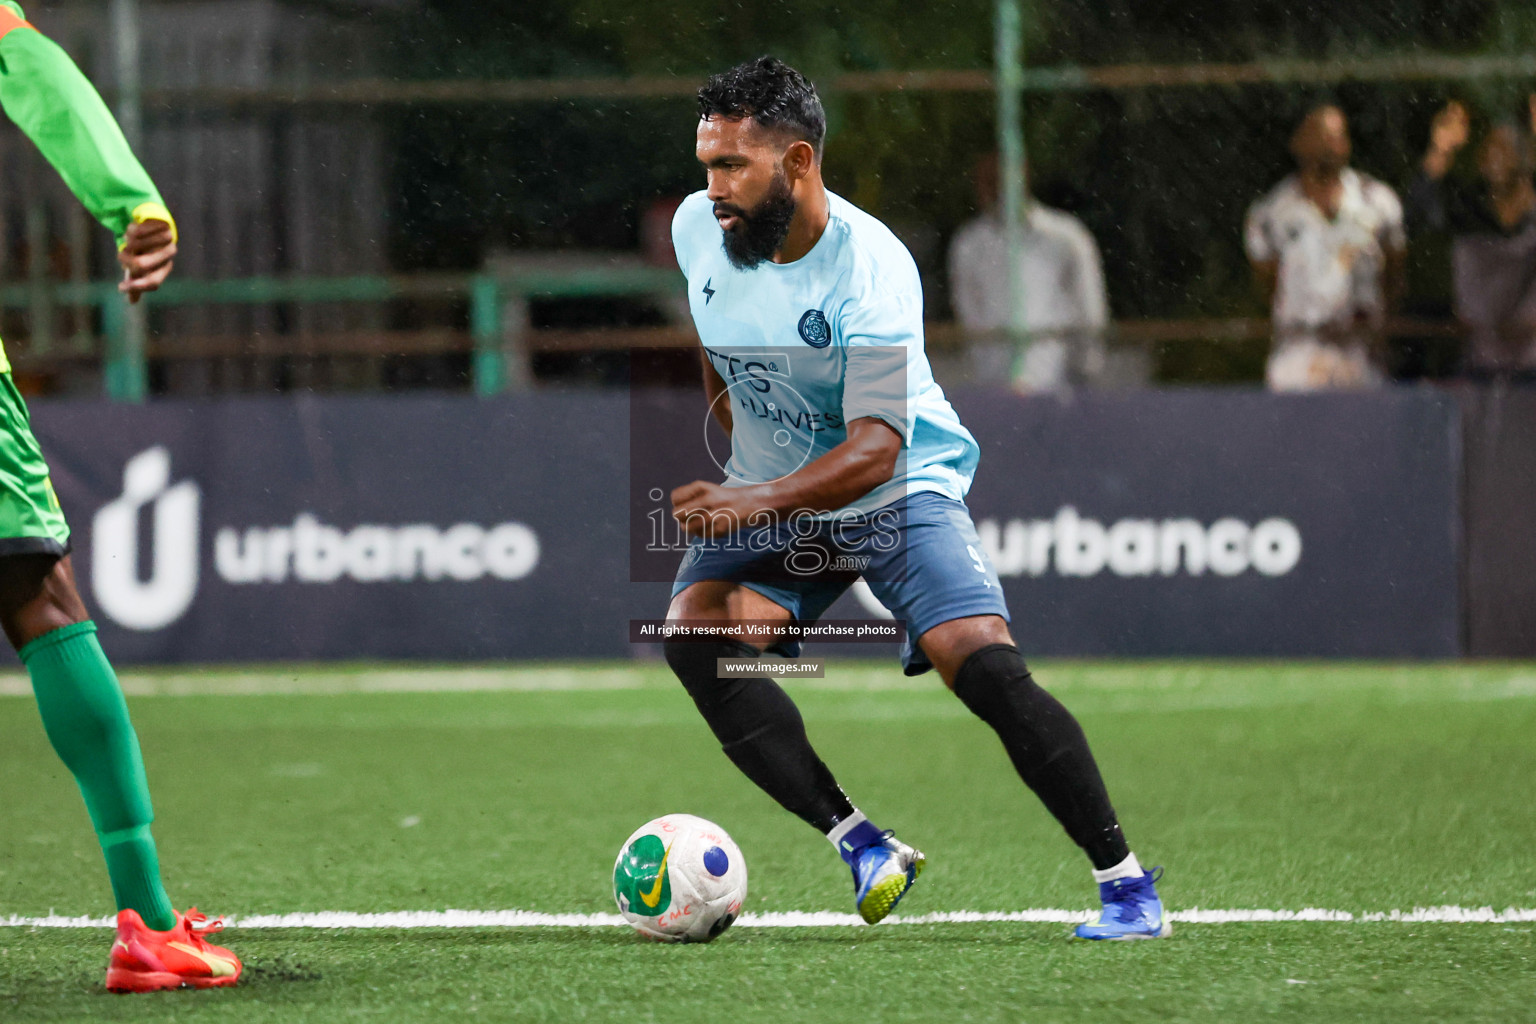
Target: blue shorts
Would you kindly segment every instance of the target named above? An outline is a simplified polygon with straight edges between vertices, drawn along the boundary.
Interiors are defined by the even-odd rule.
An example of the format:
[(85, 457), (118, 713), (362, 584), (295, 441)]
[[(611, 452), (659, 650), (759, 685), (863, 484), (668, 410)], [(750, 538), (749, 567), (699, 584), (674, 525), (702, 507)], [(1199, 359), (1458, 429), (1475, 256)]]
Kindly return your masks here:
[[(691, 543), (678, 572), (672, 592), (673, 599), (691, 584), (710, 580), (739, 583), (785, 608), (798, 623), (814, 623), (861, 575), (882, 604), (907, 626), (901, 654), (906, 675), (919, 675), (933, 667), (915, 641), (930, 629), (957, 618), (985, 615), (1009, 618), (999, 579), (983, 550), (965, 504), (936, 493), (918, 492), (875, 511), (847, 520), (804, 520), (738, 531), (729, 537)], [(800, 652), (799, 641), (780, 641), (767, 649), (773, 653), (796, 658)]]

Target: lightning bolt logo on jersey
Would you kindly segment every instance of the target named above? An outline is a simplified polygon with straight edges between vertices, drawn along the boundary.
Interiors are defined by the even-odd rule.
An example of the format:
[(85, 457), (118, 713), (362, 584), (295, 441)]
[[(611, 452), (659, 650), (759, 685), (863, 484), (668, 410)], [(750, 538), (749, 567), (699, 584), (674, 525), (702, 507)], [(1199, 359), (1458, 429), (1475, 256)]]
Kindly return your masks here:
[(845, 441), (849, 421), (872, 416), (887, 422), (903, 439), (904, 450), (893, 478), (846, 508), (866, 513), (915, 492), (930, 491), (963, 501), (975, 470), (980, 450), (933, 379), (923, 348), (922, 291), (917, 268), (906, 248), (880, 221), (828, 191), (828, 226), (809, 253), (790, 264), (766, 262), (746, 271), (733, 267), (724, 253), (721, 231), (704, 191), (684, 200), (673, 220), (673, 243), (688, 284), (691, 310), (706, 356), (727, 387), (720, 400), (730, 402), (733, 426), (730, 455), (723, 467), (730, 487), (782, 479)]

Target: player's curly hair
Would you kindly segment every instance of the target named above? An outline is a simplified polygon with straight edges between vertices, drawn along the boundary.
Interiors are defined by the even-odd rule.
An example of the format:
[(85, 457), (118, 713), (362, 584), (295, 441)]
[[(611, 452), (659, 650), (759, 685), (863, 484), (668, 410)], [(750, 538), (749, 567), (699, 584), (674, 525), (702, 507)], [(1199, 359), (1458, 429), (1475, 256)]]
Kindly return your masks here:
[(775, 57), (763, 56), (712, 76), (698, 92), (699, 118), (707, 120), (717, 116), (732, 119), (751, 117), (762, 127), (787, 133), (811, 144), (819, 159), (826, 132), (826, 117), (815, 87), (797, 71)]

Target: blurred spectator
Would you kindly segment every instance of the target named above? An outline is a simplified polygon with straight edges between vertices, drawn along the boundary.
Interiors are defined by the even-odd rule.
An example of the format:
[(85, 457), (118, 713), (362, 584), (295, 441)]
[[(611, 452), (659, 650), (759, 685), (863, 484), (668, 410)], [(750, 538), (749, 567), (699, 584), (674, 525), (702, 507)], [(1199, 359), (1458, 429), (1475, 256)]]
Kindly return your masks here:
[(948, 259), (952, 302), (957, 319), (969, 335), (973, 374), (980, 379), (1010, 379), (1020, 391), (1046, 390), (1095, 381), (1105, 368), (1104, 332), (1108, 315), (1100, 253), (1092, 235), (1077, 217), (1026, 197), (1022, 264), (1016, 286), (1023, 289), (1028, 343), (1020, 359), (1007, 335), (1011, 302), (1006, 239), (1000, 211), (999, 165), (996, 153), (982, 156), (974, 168), (974, 181), (981, 215), (961, 227), (952, 240)]
[(1406, 244), (1401, 202), (1389, 186), (1348, 166), (1351, 148), (1345, 115), (1337, 106), (1322, 105), (1309, 112), (1292, 135), (1291, 152), (1299, 168), (1249, 209), (1245, 233), (1246, 248), (1258, 285), (1272, 311), (1273, 346), (1265, 373), (1272, 390), (1302, 390), (1374, 386), (1383, 380), (1378, 360), (1385, 317), (1401, 292)]
[[(1533, 155), (1530, 131), (1514, 123), (1498, 124), (1487, 133), (1477, 151), (1478, 182), (1455, 188), (1447, 180), (1457, 155), (1471, 137), (1466, 107), (1453, 100), (1436, 115), (1420, 170), (1407, 191), (1408, 216), (1416, 235), (1450, 234), (1452, 241), (1452, 300), (1454, 313), (1467, 332), (1462, 359), (1463, 369), (1472, 376), (1516, 376), (1536, 379), (1536, 187), (1533, 183)], [(1528, 118), (1536, 130), (1536, 95), (1528, 99)]]

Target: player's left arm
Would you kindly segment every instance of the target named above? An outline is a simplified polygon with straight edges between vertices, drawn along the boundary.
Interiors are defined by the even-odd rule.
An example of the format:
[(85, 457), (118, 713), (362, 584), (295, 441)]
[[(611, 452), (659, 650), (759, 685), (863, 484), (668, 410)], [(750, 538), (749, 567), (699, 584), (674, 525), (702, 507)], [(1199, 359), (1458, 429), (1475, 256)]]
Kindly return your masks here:
[(115, 235), (126, 277), (119, 288), (135, 302), (144, 292), (156, 290), (169, 274), (176, 251), (177, 233), (175, 223), (156, 187), (132, 151), (121, 130), (94, 87), (64, 51), (23, 19), (18, 5), (0, 2), (0, 108), (34, 143), (89, 212)]

